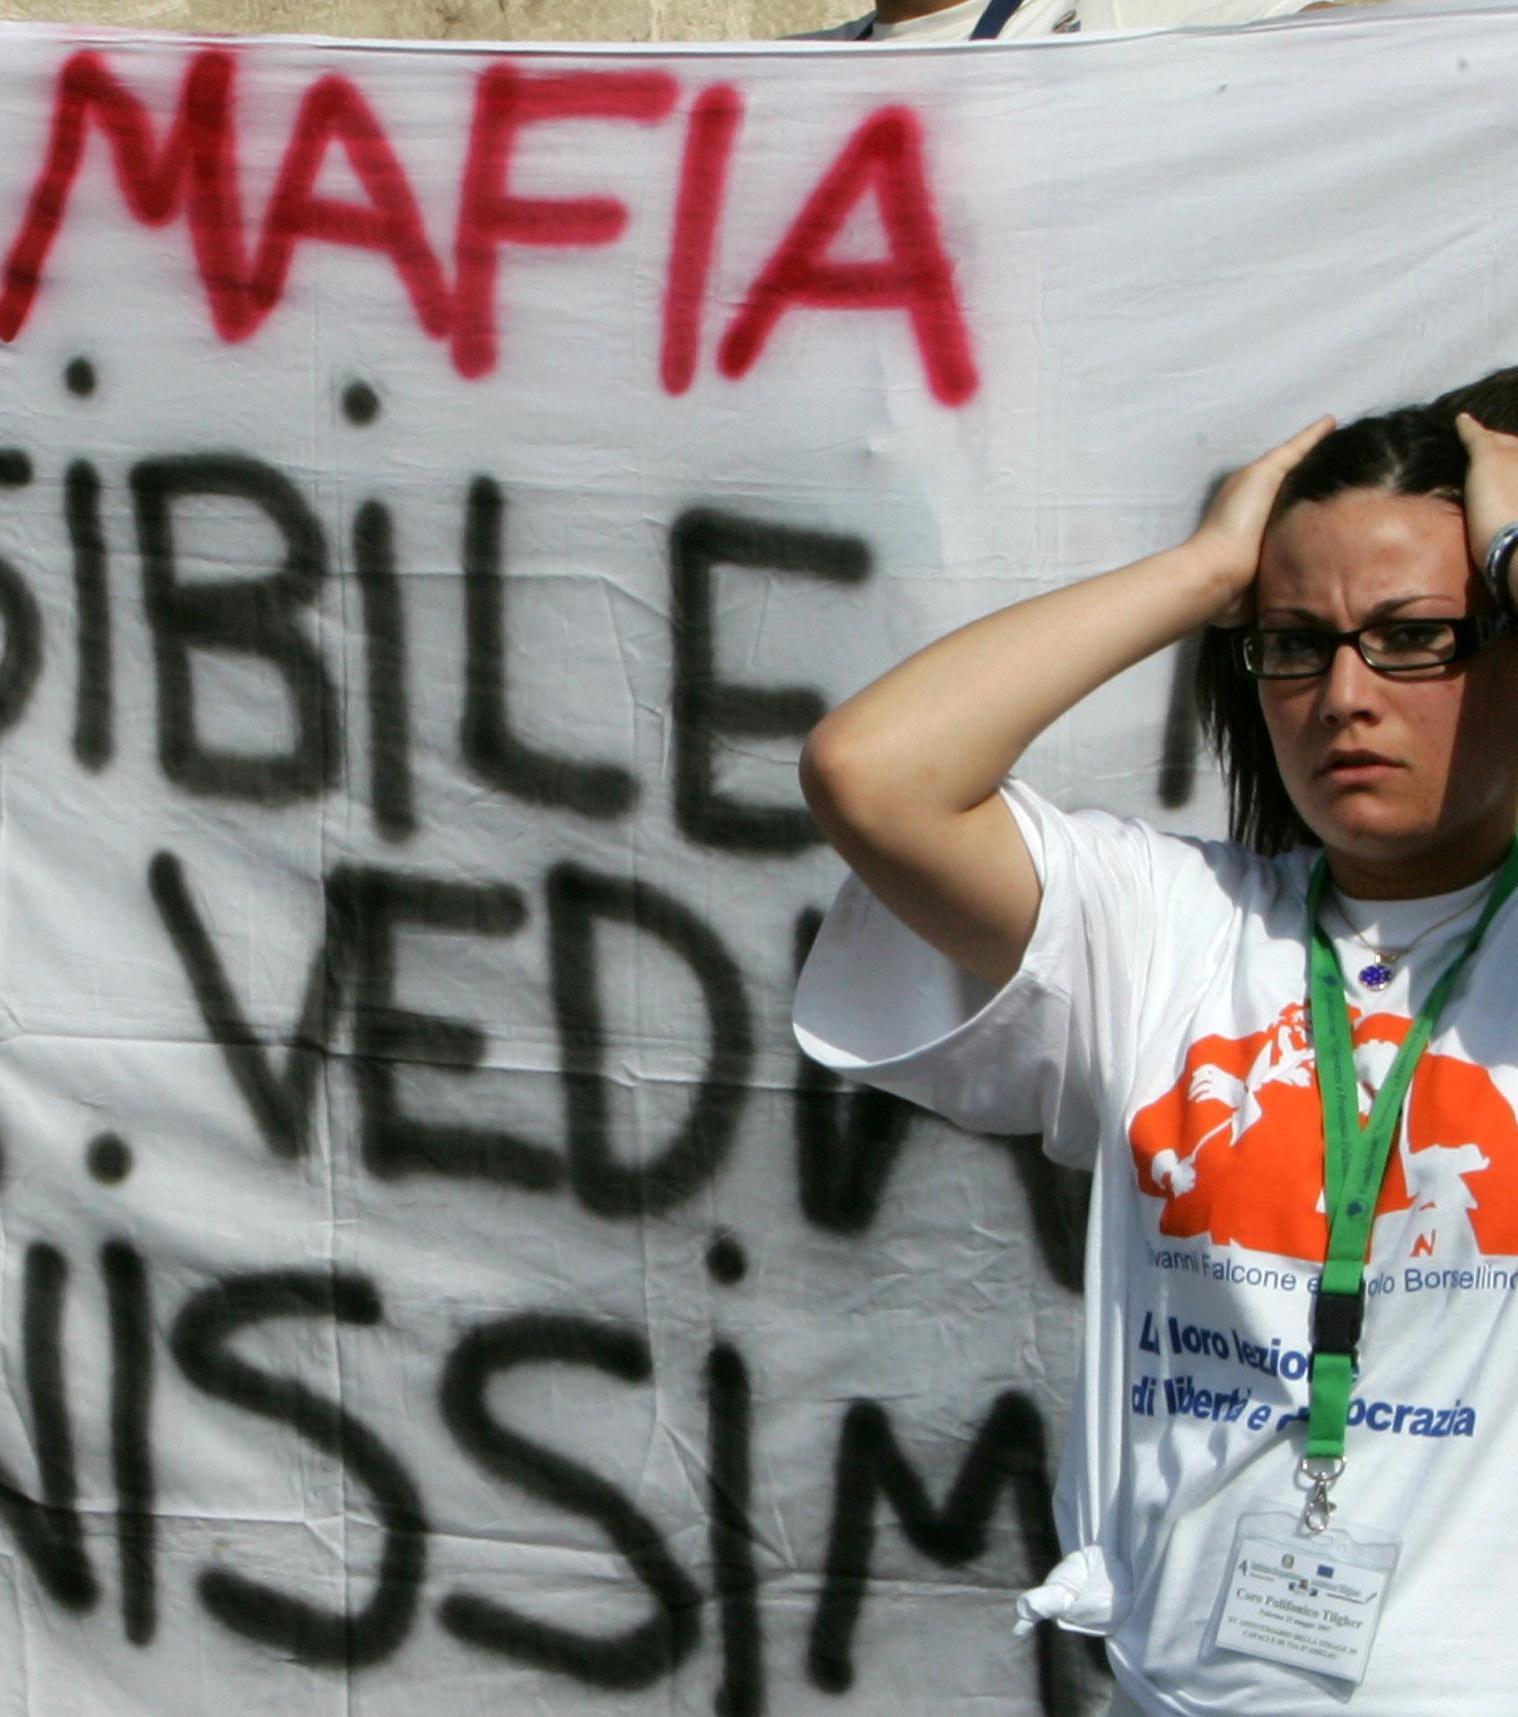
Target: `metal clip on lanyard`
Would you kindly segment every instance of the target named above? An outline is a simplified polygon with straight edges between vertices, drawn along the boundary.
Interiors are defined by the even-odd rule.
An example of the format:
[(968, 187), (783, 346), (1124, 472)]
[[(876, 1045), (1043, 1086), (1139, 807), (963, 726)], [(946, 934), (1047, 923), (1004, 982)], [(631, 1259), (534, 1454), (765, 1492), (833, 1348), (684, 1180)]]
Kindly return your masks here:
[(1325, 1531), (1334, 1508), (1329, 1492), (1344, 1469), (1345, 1434), (1364, 1314), (1364, 1271), (1379, 1192), (1413, 1071), (1452, 988), (1498, 910), (1518, 884), (1518, 843), (1515, 839), (1476, 925), (1425, 1001), (1375, 1097), (1368, 1120), (1361, 1127), (1349, 1009), (1337, 955), (1318, 918), (1327, 876), (1325, 860), (1319, 857), (1308, 884), (1307, 911), (1310, 938), (1309, 1009), (1323, 1119), (1325, 1151), (1325, 1207), (1329, 1223), (1328, 1246), (1313, 1314), (1307, 1444), (1299, 1470), (1311, 1487), (1303, 1524), (1313, 1533)]

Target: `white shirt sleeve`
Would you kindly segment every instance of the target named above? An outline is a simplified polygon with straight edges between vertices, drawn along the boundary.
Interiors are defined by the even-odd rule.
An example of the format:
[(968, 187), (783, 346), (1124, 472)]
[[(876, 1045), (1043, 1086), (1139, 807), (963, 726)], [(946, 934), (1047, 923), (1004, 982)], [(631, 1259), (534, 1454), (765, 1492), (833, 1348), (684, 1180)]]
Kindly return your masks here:
[(1060, 1162), (1089, 1167), (1095, 1160), (1107, 1098), (1128, 1089), (1135, 1051), (1138, 1011), (1153, 958), (1157, 901), (1165, 885), (1156, 878), (1156, 853), (1168, 838), (1100, 812), (1062, 813), (1015, 781), (1002, 791), (1027, 843), (1044, 891), (1035, 932), (1019, 972), (999, 991), (967, 974), (915, 935), (850, 876), (826, 918), (800, 979), (795, 1007), (795, 1033), (806, 1054), (853, 1078), (919, 1103), (974, 1131), (1042, 1134), (1046, 1151)]

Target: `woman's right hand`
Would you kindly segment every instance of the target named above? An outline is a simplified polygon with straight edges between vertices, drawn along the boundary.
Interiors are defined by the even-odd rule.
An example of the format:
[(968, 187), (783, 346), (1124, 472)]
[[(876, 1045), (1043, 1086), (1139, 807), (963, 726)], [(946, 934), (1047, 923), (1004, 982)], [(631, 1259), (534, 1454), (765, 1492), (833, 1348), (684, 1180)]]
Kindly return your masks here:
[(1251, 592), (1258, 567), (1264, 533), (1281, 484), (1300, 461), (1335, 426), (1335, 418), (1324, 415), (1286, 441), (1228, 476), (1217, 488), (1189, 545), (1207, 553), (1223, 583), (1224, 596), (1212, 623), (1224, 626), (1243, 624), (1250, 616)]

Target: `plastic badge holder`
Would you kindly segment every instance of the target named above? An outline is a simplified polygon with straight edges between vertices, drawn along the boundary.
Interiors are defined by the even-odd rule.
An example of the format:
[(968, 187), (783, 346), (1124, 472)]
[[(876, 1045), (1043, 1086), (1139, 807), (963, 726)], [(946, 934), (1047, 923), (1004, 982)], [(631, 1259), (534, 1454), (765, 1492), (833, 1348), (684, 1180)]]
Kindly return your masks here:
[(1204, 1657), (1224, 1650), (1295, 1668), (1341, 1701), (1348, 1699), (1364, 1677), (1388, 1587), (1398, 1560), (1399, 1542), (1386, 1534), (1347, 1525), (1310, 1534), (1296, 1514), (1275, 1512), (1242, 1516), (1235, 1533), (1229, 1563), (1203, 1644)]

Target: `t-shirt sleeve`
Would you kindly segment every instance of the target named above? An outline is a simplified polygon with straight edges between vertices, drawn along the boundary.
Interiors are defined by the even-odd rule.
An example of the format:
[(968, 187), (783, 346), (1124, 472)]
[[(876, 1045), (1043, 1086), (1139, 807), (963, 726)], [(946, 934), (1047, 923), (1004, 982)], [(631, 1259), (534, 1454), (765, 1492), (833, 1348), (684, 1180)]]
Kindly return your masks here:
[(1041, 1134), (1047, 1153), (1063, 1163), (1090, 1167), (1096, 1158), (1105, 1098), (1116, 1099), (1130, 1084), (1143, 992), (1152, 964), (1159, 885), (1155, 873), (1157, 855), (1168, 840), (1139, 823), (1097, 812), (1061, 813), (1020, 782), (1002, 790), (1029, 847), (1043, 890), (1035, 932), (1019, 972), (1000, 990), (969, 975), (911, 931), (851, 875), (824, 921), (799, 981), (793, 1024), (804, 1052), (837, 1071), (927, 1107), (974, 1131)]

